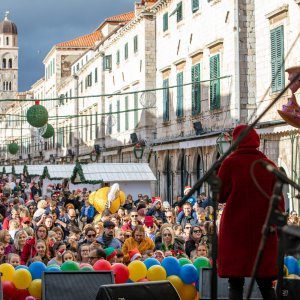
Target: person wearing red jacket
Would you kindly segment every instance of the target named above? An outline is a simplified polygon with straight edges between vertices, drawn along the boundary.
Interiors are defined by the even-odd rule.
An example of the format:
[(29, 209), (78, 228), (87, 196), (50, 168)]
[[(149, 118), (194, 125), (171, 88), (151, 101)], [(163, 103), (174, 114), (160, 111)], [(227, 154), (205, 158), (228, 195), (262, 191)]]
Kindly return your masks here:
[(38, 225), (35, 231), (35, 237), (33, 237), (27, 240), (22, 252), (21, 257), (21, 264), (24, 265), (28, 265), (26, 264), (30, 263), (31, 259), (36, 256), (37, 252), (35, 248), (36, 241), (41, 239), (46, 241), (46, 244), (48, 244), (48, 240), (47, 242), (48, 236), (48, 232), (47, 227), (43, 224), (39, 225)]
[[(252, 129), (239, 145), (235, 151), (224, 160), (219, 169), (218, 175), (222, 182), (219, 200), (220, 203), (226, 203), (220, 223), (218, 250), (218, 273), (220, 277), (229, 277), (229, 299), (243, 299), (243, 294), (244, 278), (251, 276), (253, 267), (257, 253), (261, 238), (262, 227), (265, 222), (276, 177), (263, 168), (261, 164), (254, 162), (258, 160), (263, 160), (270, 164), (275, 165), (262, 152), (257, 149), (261, 143), (256, 130)], [(277, 256), (278, 240), (276, 231), (269, 234), (258, 270), (255, 278), (264, 299), (275, 299), (275, 292), (272, 286), (272, 282), (277, 276)], [(238, 125), (233, 132), (233, 140), (236, 140), (243, 130), (247, 129), (247, 125)], [(252, 164), (255, 178), (267, 195), (262, 194), (255, 184), (251, 176), (250, 171)], [(280, 210), (284, 211), (284, 201), (282, 196), (280, 203)]]

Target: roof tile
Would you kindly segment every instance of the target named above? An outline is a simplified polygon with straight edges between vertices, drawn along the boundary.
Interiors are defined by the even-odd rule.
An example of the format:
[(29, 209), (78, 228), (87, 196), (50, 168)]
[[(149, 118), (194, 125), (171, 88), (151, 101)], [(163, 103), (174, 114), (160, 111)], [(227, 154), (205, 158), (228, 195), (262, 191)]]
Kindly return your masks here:
[(130, 12), (114, 16), (112, 16), (108, 18), (105, 19), (105, 22), (120, 22), (129, 21), (133, 19), (135, 15), (134, 11)]
[(88, 47), (86, 48), (91, 47), (95, 45), (95, 42), (101, 40), (102, 36), (101, 32), (98, 30), (97, 30), (92, 33), (76, 38), (69, 41), (58, 43), (60, 44), (56, 44), (56, 47), (84, 47), (82, 48)]

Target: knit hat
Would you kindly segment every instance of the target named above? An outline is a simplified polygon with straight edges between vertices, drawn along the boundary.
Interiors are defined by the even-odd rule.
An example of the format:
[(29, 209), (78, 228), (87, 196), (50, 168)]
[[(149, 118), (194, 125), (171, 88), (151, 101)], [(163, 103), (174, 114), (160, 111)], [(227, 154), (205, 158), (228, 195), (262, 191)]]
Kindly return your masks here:
[(104, 251), (106, 255), (106, 260), (109, 260), (116, 256), (116, 254), (117, 254), (115, 249), (112, 247), (107, 247), (109, 248), (105, 248)]
[(163, 203), (163, 207), (167, 209), (171, 208), (170, 207), (170, 203), (168, 201), (164, 201)]
[(161, 203), (161, 201), (160, 197), (152, 197), (152, 207), (154, 207), (158, 204), (156, 203)]
[(188, 193), (191, 188), (190, 186), (185, 186), (184, 189), (184, 195), (186, 195)]
[(138, 249), (136, 248), (135, 248), (131, 250), (130, 249), (129, 254), (130, 260), (131, 262), (137, 259), (138, 258), (142, 257)]

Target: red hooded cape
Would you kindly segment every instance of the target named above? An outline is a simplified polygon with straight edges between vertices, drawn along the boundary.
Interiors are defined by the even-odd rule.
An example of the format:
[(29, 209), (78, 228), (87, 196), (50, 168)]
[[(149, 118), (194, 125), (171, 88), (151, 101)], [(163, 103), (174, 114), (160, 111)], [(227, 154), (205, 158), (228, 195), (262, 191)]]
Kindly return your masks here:
[[(257, 149), (260, 143), (259, 137), (254, 128), (243, 140), (235, 151), (227, 158), (222, 163), (218, 173), (222, 183), (219, 202), (226, 203), (221, 219), (219, 232), (218, 257), (218, 272), (220, 277), (250, 277), (261, 238), (262, 227), (265, 221), (268, 210), (274, 184), (276, 180), (275, 176), (263, 168), (259, 163), (255, 165), (254, 170), (255, 177), (262, 188), (269, 196), (269, 199), (263, 195), (258, 189), (251, 178), (250, 171), (251, 166), (254, 161), (262, 159), (273, 165), (275, 164), (267, 159), (265, 155)], [(275, 231), (269, 235), (257, 273), (257, 277), (277, 277), (277, 235)], [(247, 126), (245, 125), (238, 125), (233, 132), (233, 139), (234, 141)], [(280, 204), (281, 211), (284, 207), (283, 197)]]

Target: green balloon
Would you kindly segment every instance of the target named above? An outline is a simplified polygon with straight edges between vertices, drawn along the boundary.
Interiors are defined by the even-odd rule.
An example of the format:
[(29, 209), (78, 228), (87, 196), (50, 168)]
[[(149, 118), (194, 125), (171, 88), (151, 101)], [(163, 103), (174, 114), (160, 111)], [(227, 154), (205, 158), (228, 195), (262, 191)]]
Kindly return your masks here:
[(56, 264), (50, 264), (52, 265), (48, 265), (47, 268), (47, 269), (50, 268), (59, 268), (60, 270), (60, 266)]
[(188, 264), (192, 264), (192, 262), (187, 258), (183, 257), (179, 259), (179, 263), (181, 267), (182, 266)]
[(52, 125), (51, 124), (47, 124), (47, 127), (45, 133), (41, 136), (46, 139), (50, 138), (54, 136), (54, 129)]
[(63, 263), (60, 268), (61, 268), (62, 271), (76, 271), (80, 270), (79, 265), (79, 264), (73, 261), (67, 261)]
[(194, 265), (198, 270), (202, 268), (209, 268), (211, 267), (210, 260), (206, 257), (199, 257), (197, 258), (196, 258), (193, 264), (194, 264)]

